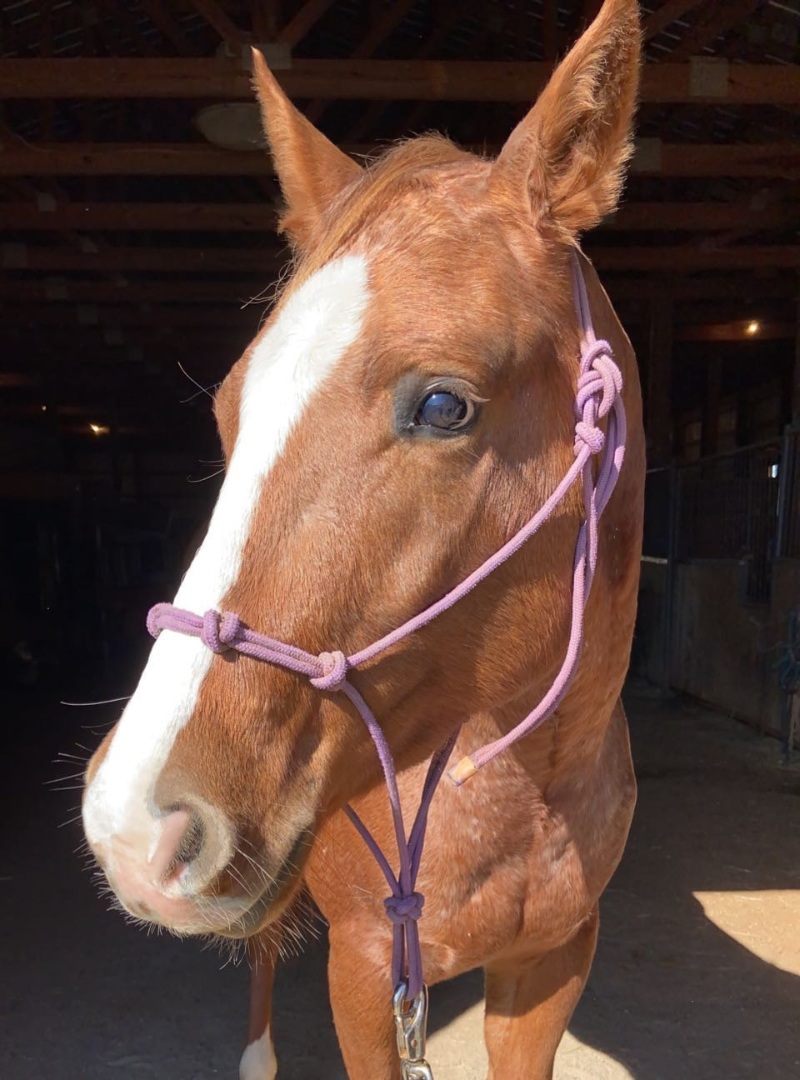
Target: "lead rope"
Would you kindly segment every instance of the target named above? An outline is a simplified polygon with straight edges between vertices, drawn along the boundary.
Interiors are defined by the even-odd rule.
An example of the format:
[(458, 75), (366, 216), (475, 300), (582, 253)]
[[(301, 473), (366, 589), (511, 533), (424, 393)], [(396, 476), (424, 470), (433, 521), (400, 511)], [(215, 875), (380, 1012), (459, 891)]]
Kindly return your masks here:
[[(424, 1054), (429, 994), (424, 983), (418, 924), (425, 900), (416, 887), (430, 805), (460, 732), (457, 728), (431, 760), (412, 829), (406, 836), (394, 762), (384, 733), (364, 698), (347, 677), (350, 671), (385, 652), (453, 606), (521, 548), (549, 518), (580, 476), (583, 488), (584, 518), (579, 530), (574, 555), (570, 632), (565, 658), (553, 684), (535, 708), (507, 734), (459, 761), (447, 774), (457, 787), (514, 743), (544, 723), (561, 703), (575, 675), (582, 647), (585, 613), (597, 561), (599, 519), (616, 485), (624, 459), (626, 436), (625, 410), (621, 399), (622, 377), (608, 342), (595, 337), (585, 282), (577, 254), (572, 255), (572, 273), (576, 308), (581, 334), (581, 361), (575, 401), (575, 459), (560, 483), (536, 514), (504, 545), (444, 597), (384, 637), (349, 657), (339, 651), (316, 655), (249, 629), (234, 613), (207, 611), (203, 617), (162, 602), (149, 611), (146, 624), (153, 638), (166, 629), (197, 637), (216, 654), (230, 650), (305, 675), (320, 692), (343, 692), (359, 713), (375, 746), (386, 783), (400, 863), (397, 874), (357, 813), (349, 806), (344, 809), (383, 872), (391, 892), (384, 904), (393, 928), (392, 969), (394, 1013), (403, 1080), (434, 1080)], [(599, 456), (599, 468), (594, 479), (592, 459)], [(605, 418), (606, 433), (598, 425)]]

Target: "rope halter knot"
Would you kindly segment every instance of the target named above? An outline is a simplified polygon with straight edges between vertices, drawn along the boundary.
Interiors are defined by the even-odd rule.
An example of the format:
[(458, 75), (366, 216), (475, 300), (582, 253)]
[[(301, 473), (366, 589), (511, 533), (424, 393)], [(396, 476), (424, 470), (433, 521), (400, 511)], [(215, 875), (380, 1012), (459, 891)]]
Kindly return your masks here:
[(200, 635), (202, 641), (213, 653), (220, 654), (225, 652), (232, 647), (238, 636), (241, 628), (241, 622), (236, 614), (229, 612), (221, 613), (211, 608), (203, 616), (203, 626)]
[(594, 455), (601, 453), (605, 445), (606, 435), (596, 422), (610, 413), (618, 396), (622, 391), (622, 375), (613, 358), (612, 350), (608, 341), (600, 339), (587, 346), (582, 357), (581, 370), (577, 385), (575, 407), (576, 420), (575, 431), (575, 452), (577, 456), (585, 446)]
[(335, 692), (341, 689), (346, 681), (350, 665), (346, 656), (340, 651), (320, 653), (318, 659), (322, 669), (322, 674), (310, 678), (311, 685), (322, 691)]
[(418, 892), (414, 892), (406, 896), (391, 895), (383, 901), (389, 920), (395, 925), (401, 925), (410, 922), (416, 922), (420, 919), (424, 905), (424, 895)]

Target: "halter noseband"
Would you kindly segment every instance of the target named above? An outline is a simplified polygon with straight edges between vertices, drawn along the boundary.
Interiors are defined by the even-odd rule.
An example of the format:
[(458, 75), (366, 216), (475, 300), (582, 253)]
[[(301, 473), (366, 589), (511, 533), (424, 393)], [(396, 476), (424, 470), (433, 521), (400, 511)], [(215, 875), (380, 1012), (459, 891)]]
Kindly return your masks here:
[[(362, 717), (376, 748), (387, 786), (399, 856), (397, 875), (361, 819), (351, 807), (344, 808), (378, 863), (392, 892), (384, 904), (394, 927), (392, 977), (402, 1002), (416, 1002), (424, 992), (418, 922), (425, 898), (415, 890), (430, 803), (461, 729), (457, 729), (431, 759), (414, 825), (406, 836), (399, 797), (395, 766), (385, 735), (365, 700), (349, 680), (349, 671), (380, 655), (452, 607), (520, 549), (550, 517), (580, 476), (584, 495), (584, 517), (578, 532), (574, 556), (570, 635), (565, 658), (555, 680), (535, 709), (507, 734), (459, 761), (447, 775), (458, 786), (503, 751), (546, 721), (562, 701), (576, 672), (583, 638), (585, 612), (598, 555), (598, 521), (614, 489), (624, 460), (626, 436), (625, 413), (621, 397), (622, 377), (608, 342), (595, 337), (585, 282), (577, 254), (572, 256), (572, 271), (576, 310), (581, 333), (581, 355), (575, 402), (575, 459), (558, 486), (538, 511), (511, 539), (444, 597), (373, 644), (349, 656), (337, 651), (315, 655), (247, 628), (235, 614), (207, 611), (203, 617), (162, 602), (149, 611), (146, 627), (155, 638), (164, 629), (198, 637), (210, 650), (220, 653), (228, 650), (305, 675), (318, 691), (345, 694)], [(600, 457), (595, 479), (592, 458)], [(605, 433), (598, 423), (607, 420)]]

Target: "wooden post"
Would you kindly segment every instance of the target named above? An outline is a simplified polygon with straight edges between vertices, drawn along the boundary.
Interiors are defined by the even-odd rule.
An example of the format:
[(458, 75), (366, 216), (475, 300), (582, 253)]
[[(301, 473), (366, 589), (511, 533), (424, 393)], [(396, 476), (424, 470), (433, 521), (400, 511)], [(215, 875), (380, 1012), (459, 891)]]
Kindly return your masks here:
[(792, 386), (792, 426), (800, 429), (800, 277), (798, 283), (798, 291), (796, 303), (796, 324), (795, 347), (794, 364)]
[(722, 377), (722, 358), (718, 353), (712, 355), (708, 358), (706, 372), (706, 384), (702, 423), (702, 456), (710, 456), (718, 453), (719, 431), (719, 423)]
[(668, 464), (672, 459), (673, 439), (672, 391), (673, 315), (673, 298), (665, 288), (660, 288), (651, 295), (647, 406), (646, 417), (648, 452), (648, 461), (651, 466)]

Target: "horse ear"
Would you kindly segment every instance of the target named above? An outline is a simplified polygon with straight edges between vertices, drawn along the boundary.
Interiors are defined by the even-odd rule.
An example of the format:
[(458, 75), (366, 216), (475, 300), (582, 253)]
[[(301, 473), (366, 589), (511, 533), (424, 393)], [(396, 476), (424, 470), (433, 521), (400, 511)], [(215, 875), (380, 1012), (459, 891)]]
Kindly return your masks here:
[(304, 116), (292, 104), (269, 69), (262, 54), (253, 49), (254, 86), (260, 106), (263, 126), (287, 207), (279, 226), (297, 248), (306, 250), (312, 245), (325, 210), (346, 187), (362, 175), (362, 168), (333, 144)]
[(532, 109), (510, 136), (492, 169), (491, 188), (505, 200), (524, 198), (539, 226), (553, 229), (561, 240), (572, 240), (581, 231), (592, 227), (617, 206), (624, 178), (624, 170), (632, 151), (632, 126), (638, 88), (641, 46), (638, 2), (634, 0), (606, 0), (597, 17), (556, 70)]

